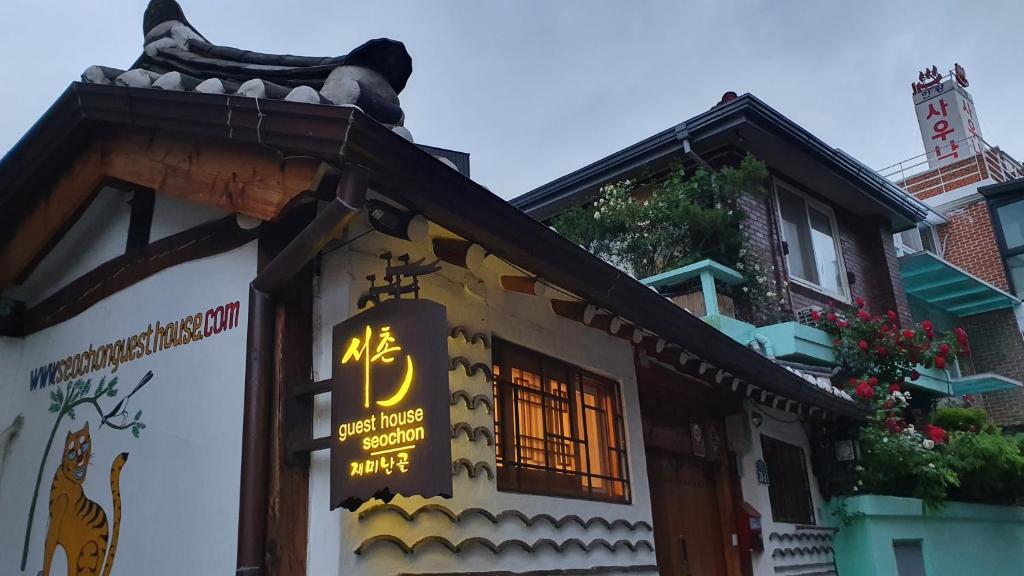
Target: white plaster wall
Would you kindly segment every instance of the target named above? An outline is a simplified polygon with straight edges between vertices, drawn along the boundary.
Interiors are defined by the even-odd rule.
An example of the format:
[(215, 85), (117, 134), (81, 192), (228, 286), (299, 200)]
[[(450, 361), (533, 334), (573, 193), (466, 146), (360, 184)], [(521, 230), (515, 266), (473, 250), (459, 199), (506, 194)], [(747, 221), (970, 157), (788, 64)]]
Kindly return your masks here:
[[(113, 574), (232, 574), (235, 562), (246, 334), (248, 283), (255, 273), (257, 245), (253, 242), (236, 250), (167, 269), (103, 300), (73, 318), (17, 341), (0, 340), (0, 372), (4, 400), (0, 404), (0, 429), (18, 414), (24, 414), (24, 430), (10, 445), (0, 481), (0, 574), (35, 574), (42, 569), (44, 540), (47, 532), (49, 491), (67, 432), (89, 423), (93, 446), (92, 464), (84, 482), (85, 495), (100, 505), (112, 521), (109, 472), (114, 456), (123, 451), (130, 453), (120, 478), (123, 518)], [(236, 300), (240, 303), (239, 325), (198, 341), (159, 351), (111, 369), (87, 373), (94, 391), (100, 378), (119, 378), (117, 397), (100, 399), (106, 411), (130, 391), (148, 370), (154, 376), (128, 403), (129, 420), (140, 409), (146, 427), (136, 439), (130, 432), (101, 427), (99, 415), (90, 406), (78, 406), (75, 421), (65, 417), (56, 432), (54, 444), (45, 459), (25, 571), (19, 570), (30, 502), (46, 440), (57, 418), (49, 410), (51, 392), (67, 384), (56, 384), (41, 390), (30, 390), (30, 373), (36, 367), (146, 330), (155, 321), (165, 324)], [(67, 574), (64, 552), (59, 548), (54, 558), (53, 574)]]
[[(424, 279), (422, 296), (447, 305), (449, 323), (502, 338), (618, 380), (623, 397), (631, 484), (631, 504), (621, 504), (500, 492), (485, 474), (470, 479), (463, 469), (453, 478), (453, 499), (430, 498), (456, 512), (478, 506), (495, 513), (516, 509), (530, 516), (544, 513), (559, 518), (568, 515), (652, 523), (632, 348), (627, 342), (554, 315), (546, 299), (503, 291), (498, 283), (498, 264), (490, 263), (482, 276), (487, 295), (482, 299), (466, 290), (467, 270), (445, 264), (443, 271)], [(310, 523), (308, 557), (310, 574), (389, 574), (416, 572), (516, 571), (655, 564), (654, 551), (642, 547), (634, 551), (622, 546), (613, 552), (599, 546), (586, 553), (573, 546), (560, 553), (542, 543), (533, 555), (514, 547), (497, 554), (481, 546), (471, 546), (456, 554), (434, 543), (407, 555), (389, 543), (378, 544), (359, 556), (353, 552), (365, 539), (378, 534), (393, 534), (409, 545), (428, 535), (441, 535), (454, 543), (479, 535), (496, 543), (515, 538), (531, 544), (546, 537), (560, 543), (574, 537), (588, 543), (596, 539), (653, 542), (653, 533), (644, 527), (609, 529), (598, 523), (585, 529), (573, 522), (558, 528), (541, 519), (528, 529), (520, 519), (508, 518), (496, 525), (476, 515), (455, 524), (439, 513), (426, 512), (410, 522), (389, 511), (358, 520), (358, 514), (341, 510), (329, 511), (329, 458), (326, 450), (313, 455), (310, 485)], [(331, 326), (358, 312), (355, 303), (369, 273), (382, 275), (383, 265), (377, 254), (389, 249), (396, 255), (407, 252), (414, 258), (432, 258), (428, 242), (417, 245), (373, 233), (347, 247), (323, 257), (318, 305), (319, 326), (315, 327), (314, 379), (328, 378), (331, 373)], [(452, 441), (452, 457), (488, 462), (494, 468), (495, 450), (484, 441), (471, 442), (462, 434)], [(491, 385), (479, 374), (469, 378), (461, 368), (450, 373), (449, 389), (491, 396)], [(493, 416), (482, 407), (471, 411), (461, 402), (451, 408), (452, 423), (463, 421), (493, 429)], [(491, 365), (490, 349), (449, 338), (449, 354)], [(329, 396), (317, 399), (315, 435), (329, 435)], [(423, 499), (397, 497), (393, 502), (410, 512), (427, 502)], [(363, 505), (362, 511), (378, 501)]]
[(224, 217), (229, 213), (217, 208), (198, 204), (163, 194), (156, 194), (154, 201), (154, 213), (150, 231), (150, 243), (158, 240), (189, 229), (201, 224)]
[(23, 284), (5, 291), (4, 296), (24, 301), (28, 308), (43, 300), (71, 281), (91, 270), (100, 264), (125, 252), (131, 208), (128, 202), (132, 194), (108, 187), (100, 190), (92, 202), (53, 248), (39, 263)]
[[(818, 488), (818, 483), (811, 467), (811, 447), (803, 426), (794, 414), (761, 406), (754, 409), (763, 415), (762, 424), (758, 427), (751, 426), (751, 445), (749, 451), (741, 455), (741, 482), (743, 498), (761, 513), (764, 545), (764, 551), (753, 555), (755, 576), (775, 576), (777, 567), (788, 566), (784, 571), (788, 574), (803, 574), (796, 566), (806, 564), (831, 563), (831, 555), (818, 555), (798, 557), (772, 558), (773, 551), (781, 546), (810, 546), (830, 543), (817, 541), (781, 543), (770, 538), (772, 533), (783, 534), (797, 533), (795, 524), (773, 521), (768, 485), (758, 484), (756, 469), (756, 461), (763, 458), (761, 434), (801, 447), (804, 452), (816, 525), (823, 525), (822, 510), (823, 499)], [(828, 570), (818, 567), (818, 574), (829, 574)]]

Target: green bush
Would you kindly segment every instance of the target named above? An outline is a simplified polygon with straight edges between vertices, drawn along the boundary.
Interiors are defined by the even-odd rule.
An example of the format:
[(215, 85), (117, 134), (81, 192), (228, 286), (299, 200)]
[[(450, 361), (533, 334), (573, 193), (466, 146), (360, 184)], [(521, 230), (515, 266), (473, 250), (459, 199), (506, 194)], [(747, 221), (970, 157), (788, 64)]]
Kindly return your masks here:
[(949, 498), (956, 500), (1002, 504), (1015, 504), (1024, 499), (1024, 456), (1021, 439), (996, 433), (952, 432), (943, 458), (959, 479), (959, 486), (949, 489)]
[(932, 423), (948, 431), (999, 433), (998, 428), (990, 422), (987, 414), (984, 410), (977, 408), (953, 407), (941, 407), (931, 417)]

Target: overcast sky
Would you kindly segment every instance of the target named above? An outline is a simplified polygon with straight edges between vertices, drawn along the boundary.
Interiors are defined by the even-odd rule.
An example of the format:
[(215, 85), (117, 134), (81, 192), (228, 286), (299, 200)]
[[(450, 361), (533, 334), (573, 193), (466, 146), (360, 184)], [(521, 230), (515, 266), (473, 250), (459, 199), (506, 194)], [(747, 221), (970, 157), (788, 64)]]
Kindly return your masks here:
[[(912, 106), (910, 84), (922, 67), (934, 65), (946, 71), (957, 61), (966, 68), (984, 138), (1024, 159), (1024, 125), (1021, 121), (1024, 1), (1014, 0), (971, 2), (860, 0), (853, 2), (586, 0), (449, 1), (245, 0), (179, 0), (192, 24), (213, 43), (257, 51), (322, 56), (344, 54), (367, 39), (384, 36), (406, 42), (415, 70), (401, 99), (416, 142), (470, 152), (473, 178), (505, 198), (513, 197), (710, 108), (725, 91), (751, 92), (834, 147), (842, 148), (875, 169), (924, 152)], [(0, 0), (0, 71), (6, 78), (0, 97), (0, 155), (8, 150), (69, 84), (90, 64), (128, 67), (141, 51), (143, 0)]]

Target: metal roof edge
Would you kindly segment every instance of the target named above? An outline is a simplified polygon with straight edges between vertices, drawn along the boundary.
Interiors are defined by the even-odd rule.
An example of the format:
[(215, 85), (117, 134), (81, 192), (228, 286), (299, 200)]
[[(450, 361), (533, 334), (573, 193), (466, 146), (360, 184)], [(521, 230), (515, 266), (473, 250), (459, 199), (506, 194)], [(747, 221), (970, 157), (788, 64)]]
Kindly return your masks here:
[[(746, 93), (731, 101), (714, 107), (668, 129), (510, 200), (511, 204), (532, 215), (546, 207), (571, 197), (583, 188), (607, 179), (601, 176), (625, 165), (639, 154), (669, 142), (681, 142), (684, 138), (701, 139), (700, 132), (729, 117), (749, 111), (757, 113), (783, 136), (787, 136), (858, 182), (867, 194), (874, 193), (883, 207), (896, 212), (914, 222), (926, 220), (928, 213), (927, 209), (893, 184), (845, 152), (829, 146), (823, 141), (750, 93)], [(669, 147), (665, 153), (675, 150)]]

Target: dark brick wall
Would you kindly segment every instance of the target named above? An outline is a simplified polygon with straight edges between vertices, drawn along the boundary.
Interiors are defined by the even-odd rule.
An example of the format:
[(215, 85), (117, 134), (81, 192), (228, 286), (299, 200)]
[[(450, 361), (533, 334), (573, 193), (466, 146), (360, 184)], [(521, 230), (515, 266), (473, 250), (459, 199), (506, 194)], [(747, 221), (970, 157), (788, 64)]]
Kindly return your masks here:
[[(976, 373), (994, 373), (1024, 382), (1024, 339), (1021, 335), (1013, 310), (998, 310), (987, 313), (961, 319), (964, 328), (968, 333), (972, 354), (970, 359)], [(1024, 390), (1019, 389), (982, 394), (980, 403), (998, 425), (1019, 427), (1024, 425)]]
[[(888, 310), (895, 310), (903, 323), (909, 324), (911, 319), (900, 276), (892, 235), (885, 222), (879, 218), (865, 218), (833, 206), (839, 231), (840, 244), (846, 270), (852, 273), (855, 281), (850, 287), (852, 298), (863, 297), (873, 313), (883, 314)], [(778, 216), (774, 209), (774, 200), (745, 195), (740, 204), (747, 216), (744, 226), (750, 248), (760, 252), (765, 263), (776, 268), (780, 281), (787, 280), (778, 230)], [(789, 288), (793, 311), (812, 306), (825, 306), (832, 300), (829, 296), (797, 284), (790, 283)]]
[(939, 237), (944, 247), (944, 258), (953, 264), (982, 279), (1004, 290), (1009, 289), (1004, 267), (999, 251), (996, 234), (986, 201), (979, 201), (962, 208), (945, 213), (948, 223), (938, 228)]

